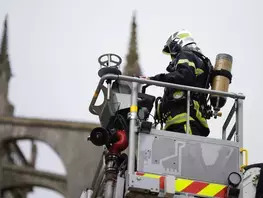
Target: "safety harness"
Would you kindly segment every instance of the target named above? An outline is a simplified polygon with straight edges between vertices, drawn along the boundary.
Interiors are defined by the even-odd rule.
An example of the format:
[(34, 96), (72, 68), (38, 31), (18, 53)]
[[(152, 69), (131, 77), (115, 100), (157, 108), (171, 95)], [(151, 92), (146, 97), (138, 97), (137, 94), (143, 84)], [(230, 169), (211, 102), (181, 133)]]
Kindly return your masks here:
[[(205, 67), (204, 75), (208, 75), (207, 76), (206, 82), (204, 88), (209, 88), (213, 77), (215, 75), (219, 75), (219, 73), (214, 73), (212, 64), (211, 63), (209, 59), (209, 58), (198, 52), (193, 50), (190, 51), (192, 52), (200, 58), (203, 62), (205, 66), (204, 69)], [(208, 102), (207, 98), (208, 94), (202, 93), (194, 93), (193, 99), (194, 98), (200, 105), (200, 110), (202, 114), (205, 118), (209, 118), (210, 117), (208, 113), (211, 108), (212, 107), (208, 106)], [(155, 126), (158, 126), (156, 125), (161, 124), (161, 130), (163, 127), (163, 125), (166, 119), (162, 111), (162, 104), (163, 100), (162, 97), (158, 97), (155, 102), (155, 114), (154, 118), (155, 122)]]
[[(209, 89), (210, 86), (215, 75), (219, 75), (214, 72), (213, 67), (209, 58), (198, 52), (193, 50), (192, 52), (200, 58), (203, 62), (205, 67), (205, 71), (204, 71), (207, 76), (206, 82), (204, 88)], [(199, 102), (200, 106), (200, 110), (203, 116), (207, 119), (208, 119), (212, 116), (207, 112), (210, 112), (211, 108), (208, 104), (208, 94), (204, 93), (197, 93), (197, 101)]]

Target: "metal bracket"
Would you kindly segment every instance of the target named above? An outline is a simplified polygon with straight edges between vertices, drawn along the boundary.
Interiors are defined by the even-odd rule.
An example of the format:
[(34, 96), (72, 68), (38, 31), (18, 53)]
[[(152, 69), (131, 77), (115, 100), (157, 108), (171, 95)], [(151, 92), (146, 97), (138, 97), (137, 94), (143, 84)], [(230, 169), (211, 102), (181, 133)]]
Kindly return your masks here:
[(143, 193), (154, 193), (158, 194), (160, 190), (159, 185), (159, 180), (157, 179), (143, 177), (135, 175), (127, 175), (127, 185), (126, 187), (127, 191), (135, 191)]
[(140, 124), (140, 130), (137, 132), (142, 133), (150, 134), (152, 128), (152, 124), (154, 123), (147, 121), (142, 121)]

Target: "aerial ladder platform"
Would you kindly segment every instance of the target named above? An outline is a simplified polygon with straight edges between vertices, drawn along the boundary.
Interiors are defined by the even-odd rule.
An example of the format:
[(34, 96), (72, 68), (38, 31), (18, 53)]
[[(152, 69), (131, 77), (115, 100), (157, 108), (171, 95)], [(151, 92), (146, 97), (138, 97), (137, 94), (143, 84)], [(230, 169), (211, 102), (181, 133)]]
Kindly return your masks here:
[[(100, 68), (99, 72), (100, 80), (89, 107), (91, 113), (98, 116), (101, 126), (93, 129), (88, 139), (92, 143), (103, 148), (100, 161), (91, 186), (82, 192), (81, 198), (138, 198), (142, 197), (151, 198), (157, 197), (182, 198), (192, 198), (196, 197), (203, 198), (258, 198), (263, 197), (263, 173), (262, 164), (254, 164), (248, 165), (248, 152), (243, 146), (243, 105), (244, 95), (220, 91), (187, 86), (122, 75), (119, 66), (122, 62), (121, 57), (115, 54), (105, 54), (99, 57)], [(159, 129), (158, 123), (150, 121), (150, 113), (157, 104), (157, 97), (145, 93), (148, 86), (167, 87), (187, 91), (187, 130), (190, 126), (190, 97), (192, 92), (196, 92), (214, 96), (234, 99), (233, 105), (222, 127), (222, 138), (205, 137), (180, 133)], [(219, 108), (214, 107), (210, 112), (210, 116), (216, 118), (219, 114)], [(104, 99), (101, 105), (95, 105), (98, 97), (102, 91)], [(234, 124), (229, 133), (226, 132), (234, 115), (236, 119)], [(140, 91), (140, 85), (144, 85)]]

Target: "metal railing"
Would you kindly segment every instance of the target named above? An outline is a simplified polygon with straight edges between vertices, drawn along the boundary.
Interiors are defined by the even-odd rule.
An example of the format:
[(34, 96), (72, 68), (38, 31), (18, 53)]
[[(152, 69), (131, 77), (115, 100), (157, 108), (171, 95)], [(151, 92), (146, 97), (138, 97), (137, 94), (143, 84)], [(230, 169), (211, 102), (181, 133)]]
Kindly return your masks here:
[[(236, 134), (236, 139), (241, 149), (243, 146), (243, 101), (246, 97), (240, 93), (236, 94), (236, 93), (225, 92), (207, 89), (176, 84), (145, 79), (141, 78), (127, 76), (121, 75), (107, 74), (102, 76), (97, 87), (89, 107), (90, 112), (96, 113), (93, 108), (97, 100), (98, 95), (103, 87), (104, 80), (120, 80), (125, 81), (132, 82), (131, 99), (131, 107), (137, 106), (138, 83), (139, 84), (154, 85), (159, 87), (170, 88), (175, 88), (175, 89), (187, 91), (187, 131), (189, 131), (190, 125), (190, 92), (196, 92), (206, 94), (210, 94), (227, 97), (235, 99), (235, 102), (223, 126), (222, 131), (222, 139), (225, 140), (231, 140), (235, 132)], [(129, 145), (128, 168), (128, 173), (133, 174), (134, 170), (135, 147), (135, 133), (132, 133), (135, 131), (137, 115), (137, 112), (131, 112), (130, 123)], [(236, 112), (236, 122), (229, 135), (226, 139), (226, 129), (229, 123), (235, 112)], [(108, 95), (107, 94), (107, 99), (110, 99)], [(110, 89), (108, 85), (106, 89)], [(107, 92), (109, 95), (109, 90)]]
[[(212, 94), (220, 96), (230, 97), (231, 98), (236, 99), (235, 103), (232, 108), (223, 126), (222, 135), (222, 139), (226, 139), (226, 128), (227, 128), (232, 117), (236, 110), (238, 110), (242, 112), (242, 103), (241, 101), (246, 98), (243, 94), (239, 94), (226, 92), (212, 90), (195, 87), (188, 86), (157, 81), (127, 76), (121, 75), (107, 74), (102, 77), (101, 78), (99, 83), (97, 87), (91, 102), (89, 109), (91, 112), (95, 112), (94, 111), (93, 107), (102, 88), (103, 84), (105, 80), (120, 80), (139, 83), (140, 84), (153, 85), (161, 87), (166, 87), (178, 89), (187, 91), (187, 127), (189, 127), (189, 123), (190, 101), (190, 92), (197, 92), (207, 94)], [(234, 133), (238, 127), (235, 124), (226, 140), (230, 140), (233, 137)], [(237, 115), (237, 120), (239, 119), (240, 115)], [(136, 92), (132, 92), (133, 95)], [(109, 96), (106, 97), (109, 99)]]
[(226, 130), (229, 125), (231, 120), (237, 109), (237, 102), (236, 100), (232, 107), (226, 119), (224, 125), (223, 123), (222, 132), (222, 139), (225, 140), (225, 139), (230, 140), (232, 139), (236, 131), (236, 121), (235, 123), (230, 131), (230, 132), (227, 138), (226, 137)]

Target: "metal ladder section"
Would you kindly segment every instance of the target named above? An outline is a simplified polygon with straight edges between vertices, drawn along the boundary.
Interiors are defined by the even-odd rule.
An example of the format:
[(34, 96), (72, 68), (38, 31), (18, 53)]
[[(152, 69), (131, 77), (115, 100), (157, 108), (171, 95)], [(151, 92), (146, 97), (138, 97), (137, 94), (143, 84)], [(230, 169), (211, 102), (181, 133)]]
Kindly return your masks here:
[[(90, 106), (90, 111), (94, 114), (98, 115), (106, 100), (110, 100), (110, 85), (106, 89), (103, 84), (105, 80), (119, 80), (128, 82), (132, 82), (132, 88), (130, 96), (129, 129), (128, 164), (126, 173), (123, 175), (118, 174), (116, 183), (114, 185), (113, 198), (130, 197), (214, 197), (227, 197), (231, 195), (234, 198), (243, 198), (242, 181), (238, 181), (242, 175), (243, 170), (247, 163), (247, 151), (243, 147), (243, 101), (246, 97), (242, 94), (229, 93), (187, 86), (132, 77), (121, 75), (107, 74), (102, 76), (92, 99)], [(222, 130), (222, 139), (218, 139), (207, 137), (195, 136), (187, 134), (183, 134), (151, 128), (150, 130), (142, 130), (138, 123), (138, 84), (142, 84), (173, 88), (187, 91), (187, 130), (190, 126), (189, 116), (190, 108), (190, 92), (196, 92), (226, 97), (234, 99), (234, 103), (224, 124)], [(92, 187), (92, 191), (100, 185), (102, 180), (103, 170), (105, 166), (103, 162), (103, 154), (101, 162), (95, 175)], [(94, 106), (101, 90), (108, 93), (103, 104), (99, 107)], [(226, 134), (226, 130), (235, 112), (236, 114), (236, 121), (228, 136)], [(243, 155), (244, 151), (246, 155), (245, 165)], [(104, 197), (111, 197), (104, 194)], [(232, 139), (235, 134), (235, 140)]]

